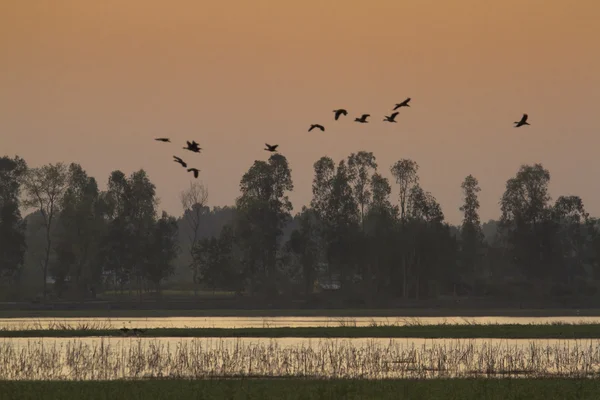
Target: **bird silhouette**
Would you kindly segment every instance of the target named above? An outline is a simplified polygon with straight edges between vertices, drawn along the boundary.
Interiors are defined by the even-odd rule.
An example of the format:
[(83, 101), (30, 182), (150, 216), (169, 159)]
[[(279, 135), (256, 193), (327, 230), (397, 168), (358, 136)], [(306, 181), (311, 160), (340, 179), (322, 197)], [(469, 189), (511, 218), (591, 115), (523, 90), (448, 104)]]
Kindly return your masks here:
[(401, 107), (410, 107), (409, 103), (411, 99), (410, 97), (408, 98), (402, 102), (395, 105), (394, 109), (393, 109), (394, 111)]
[(200, 172), (201, 171), (196, 168), (190, 168), (186, 170), (189, 172), (192, 172), (193, 170), (194, 177), (197, 178), (198, 178), (199, 171)]
[(516, 122), (514, 122), (515, 126), (515, 128), (517, 128), (524, 125), (531, 125), (527, 122), (528, 116), (528, 114), (523, 114), (523, 115), (520, 121)]
[(368, 123), (367, 118), (371, 115), (369, 114), (364, 114), (359, 118), (355, 118), (356, 123), (357, 122), (364, 123)]
[(129, 331), (129, 329), (125, 327), (119, 329), (123, 334), (127, 334)]
[(154, 140), (158, 141), (165, 142), (170, 142), (170, 139), (168, 138), (157, 138)]
[(325, 129), (322, 125), (318, 124), (311, 124), (310, 128), (309, 128), (308, 132), (312, 131), (315, 128), (317, 128), (321, 130), (321, 131), (325, 131)]
[(187, 163), (186, 163), (180, 158), (176, 156), (173, 156), (175, 162), (179, 163), (185, 168), (187, 168)]
[(266, 148), (264, 150), (271, 152), (276, 152), (277, 150), (275, 149), (279, 146), (277, 145), (270, 145), (266, 143), (265, 142)]
[(385, 116), (385, 119), (383, 121), (396, 123), (395, 117), (400, 113), (398, 112), (394, 112), (389, 116)]
[(194, 141), (190, 142), (191, 141), (186, 141), (187, 145), (187, 147), (183, 147), (183, 149), (198, 153), (203, 149), (201, 148), (200, 148), (198, 143)]
[(335, 114), (335, 120), (338, 120), (341, 114), (342, 115), (347, 116), (347, 110), (343, 109), (339, 109), (337, 110), (333, 110), (333, 111)]
[(135, 328), (132, 330), (133, 334), (137, 335), (141, 334), (145, 332), (146, 331), (141, 329)]

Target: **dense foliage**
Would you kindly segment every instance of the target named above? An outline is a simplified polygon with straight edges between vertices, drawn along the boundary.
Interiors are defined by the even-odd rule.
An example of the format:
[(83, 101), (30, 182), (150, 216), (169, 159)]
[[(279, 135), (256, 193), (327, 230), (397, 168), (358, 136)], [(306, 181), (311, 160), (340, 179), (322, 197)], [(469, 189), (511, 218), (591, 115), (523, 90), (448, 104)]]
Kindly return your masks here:
[[(233, 207), (207, 207), (208, 191), (197, 182), (181, 193), (183, 216), (177, 219), (164, 213), (159, 217), (154, 185), (143, 169), (128, 176), (119, 170), (111, 173), (104, 192), (79, 164), (53, 164), (30, 169), (21, 158), (0, 158), (0, 275), (5, 282), (16, 282), (22, 286), (38, 282), (41, 295), (83, 299), (108, 291), (132, 297), (150, 291), (159, 293), (166, 283), (213, 291), (227, 291), (270, 299), (282, 296), (310, 301), (319, 291), (342, 297), (346, 305), (384, 305), (392, 302), (462, 296), (510, 298), (591, 297), (597, 293), (600, 255), (600, 230), (596, 219), (589, 217), (579, 196), (560, 196), (553, 203), (548, 191), (550, 173), (540, 164), (522, 166), (508, 182), (500, 201), (500, 219), (482, 224), (479, 215), (479, 182), (472, 174), (462, 183), (464, 219), (459, 226), (448, 225), (441, 207), (432, 193), (420, 185), (417, 162), (401, 158), (388, 169), (394, 181), (388, 181), (372, 153), (361, 151), (337, 162), (327, 156), (315, 161), (312, 202), (293, 217), (289, 195), (293, 189), (292, 172), (284, 155), (275, 154), (265, 161), (256, 161), (241, 178), (240, 193)], [(23, 220), (19, 210), (34, 211)]]

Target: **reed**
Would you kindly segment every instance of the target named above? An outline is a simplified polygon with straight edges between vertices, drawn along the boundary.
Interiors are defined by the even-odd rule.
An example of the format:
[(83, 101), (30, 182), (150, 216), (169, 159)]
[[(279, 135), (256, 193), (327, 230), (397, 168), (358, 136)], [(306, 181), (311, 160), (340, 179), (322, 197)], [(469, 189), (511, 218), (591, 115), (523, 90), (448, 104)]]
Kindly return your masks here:
[(478, 377), (528, 377), (532, 378), (565, 377), (575, 378), (596, 377), (600, 371), (600, 341), (594, 340), (555, 341), (550, 343), (479, 340), (459, 340), (427, 341), (417, 344), (406, 341), (386, 341), (364, 340), (359, 343), (350, 340), (322, 339), (286, 345), (274, 340), (253, 341), (237, 339), (219, 339), (163, 340), (132, 338), (116, 340), (100, 339), (88, 343), (77, 339), (56, 341), (40, 340), (6, 340), (0, 344), (0, 380), (100, 380), (170, 378), (295, 377), (327, 379), (455, 378)]

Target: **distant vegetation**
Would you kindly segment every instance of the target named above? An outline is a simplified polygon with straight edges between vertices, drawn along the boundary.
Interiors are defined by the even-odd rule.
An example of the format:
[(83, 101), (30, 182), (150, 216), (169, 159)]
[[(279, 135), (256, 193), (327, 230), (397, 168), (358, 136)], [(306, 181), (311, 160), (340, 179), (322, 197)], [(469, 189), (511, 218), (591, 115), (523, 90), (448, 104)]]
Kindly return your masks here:
[[(478, 216), (480, 187), (476, 178), (469, 174), (462, 183), (464, 220), (460, 226), (450, 226), (433, 194), (420, 185), (417, 162), (403, 158), (388, 168), (395, 181), (385, 179), (373, 153), (361, 151), (337, 162), (325, 156), (314, 163), (313, 196), (311, 204), (292, 217), (288, 194), (294, 189), (291, 170), (284, 155), (274, 154), (266, 161), (256, 161), (241, 178), (239, 196), (232, 207), (208, 208), (208, 189), (196, 182), (181, 193), (183, 215), (178, 218), (158, 211), (154, 185), (143, 169), (127, 175), (119, 170), (110, 173), (106, 191), (99, 191), (98, 182), (78, 164), (51, 164), (31, 169), (22, 158), (0, 157), (0, 280), (2, 300), (50, 301), (107, 299), (114, 302), (136, 302), (150, 298), (161, 299), (239, 298), (239, 305), (251, 304), (248, 299), (260, 299), (266, 308), (292, 303), (299, 307), (380, 307), (436, 300), (444, 304), (459, 304), (461, 297), (562, 306), (600, 304), (600, 223), (588, 215), (579, 196), (561, 196), (553, 202), (547, 192), (551, 174), (541, 164), (523, 165), (506, 183), (505, 191), (500, 200), (499, 220), (482, 224)], [(399, 197), (391, 199), (392, 184), (397, 186)], [(21, 210), (32, 212), (23, 219)]]

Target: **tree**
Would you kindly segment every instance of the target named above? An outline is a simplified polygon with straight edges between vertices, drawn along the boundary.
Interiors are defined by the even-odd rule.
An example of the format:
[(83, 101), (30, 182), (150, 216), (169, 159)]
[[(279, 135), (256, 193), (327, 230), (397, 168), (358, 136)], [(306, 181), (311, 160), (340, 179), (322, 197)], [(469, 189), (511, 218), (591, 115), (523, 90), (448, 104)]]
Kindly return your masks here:
[(549, 205), (550, 197), (548, 193), (548, 186), (550, 179), (550, 173), (540, 164), (522, 165), (515, 177), (508, 180), (506, 184), (506, 189), (500, 201), (501, 213), (500, 225), (508, 243), (513, 261), (518, 268), (522, 272), (529, 278), (538, 281), (542, 280), (544, 266), (552, 262), (552, 251), (551, 238), (555, 235), (548, 230), (551, 219), (551, 209)]
[(463, 270), (463, 278), (473, 287), (475, 278), (480, 274), (479, 267), (481, 264), (481, 250), (483, 245), (484, 237), (482, 228), (478, 212), (480, 205), (477, 195), (481, 190), (477, 179), (471, 175), (467, 175), (461, 186), (463, 192), (464, 202), (460, 209), (464, 214), (461, 229), (461, 258)]
[(17, 274), (24, 263), (24, 257), (26, 249), (26, 243), (25, 234), (26, 226), (25, 222), (22, 218), (19, 208), (19, 198), (21, 186), (21, 179), (26, 172), (27, 168), (25, 161), (17, 156), (13, 159), (6, 157), (0, 158), (0, 277), (13, 279)]
[(244, 260), (247, 271), (251, 278), (251, 291), (255, 291), (258, 277), (274, 291), (276, 256), (283, 227), (291, 218), (290, 212), (293, 207), (286, 193), (293, 190), (293, 185), (290, 169), (286, 158), (279, 154), (273, 154), (267, 162), (257, 160), (253, 165), (244, 175), (240, 183), (241, 196), (237, 198), (236, 203), (237, 212), (236, 219), (236, 231), (235, 235), (244, 251)]
[(55, 261), (51, 267), (51, 272), (55, 280), (55, 285), (60, 292), (68, 278), (72, 285), (72, 289), (78, 291), (81, 298), (87, 291), (93, 288), (95, 282), (99, 277), (99, 270), (93, 267), (98, 266), (97, 259), (97, 253), (99, 246), (99, 239), (102, 234), (103, 218), (102, 211), (99, 201), (99, 190), (95, 179), (88, 176), (81, 166), (73, 163), (69, 167), (67, 188), (61, 200), (60, 207), (61, 211), (57, 223), (57, 233), (58, 237), (55, 246), (56, 256)]
[(132, 256), (130, 260), (132, 272), (137, 281), (137, 287), (140, 298), (142, 293), (144, 280), (146, 274), (144, 261), (147, 249), (147, 244), (151, 239), (155, 222), (157, 201), (155, 197), (155, 187), (144, 170), (140, 170), (131, 174), (128, 180), (128, 186), (129, 190), (126, 205), (126, 219), (133, 238), (136, 238), (131, 243), (130, 252)]
[(173, 261), (176, 257), (179, 250), (177, 242), (177, 220), (163, 211), (161, 218), (156, 221), (153, 226), (150, 238), (147, 243), (146, 258), (144, 272), (147, 279), (153, 283), (157, 293), (160, 293), (160, 282), (172, 275), (174, 270)]
[(144, 280), (146, 276), (145, 263), (148, 244), (151, 239), (156, 219), (156, 208), (155, 187), (144, 170), (140, 170), (133, 173), (127, 179), (122, 171), (112, 172), (109, 179), (107, 192), (102, 197), (107, 209), (108, 221), (107, 235), (103, 238), (102, 253), (105, 269), (112, 273), (114, 281), (122, 289), (127, 282), (131, 293), (133, 288), (131, 284), (135, 280), (137, 289), (141, 299)]
[(427, 222), (438, 223), (442, 223), (444, 219), (444, 215), (439, 204), (430, 192), (426, 192), (417, 184), (411, 188), (407, 203), (407, 213), (410, 218), (417, 219), (421, 219)]
[(399, 212), (397, 206), (392, 205), (390, 201), (391, 189), (388, 179), (375, 172), (372, 178), (371, 183), (372, 200), (366, 217), (365, 230), (366, 235), (365, 239), (368, 246), (370, 273), (367, 277), (367, 283), (374, 277), (376, 285), (376, 290), (369, 286), (369, 292), (378, 294), (382, 301), (381, 295), (386, 293), (390, 294), (393, 281), (397, 280), (395, 276), (395, 271), (392, 267), (395, 263), (395, 257), (397, 252), (396, 233), (395, 231)]
[(444, 215), (438, 202), (432, 194), (423, 190), (417, 183), (411, 188), (407, 202), (407, 214), (409, 223), (406, 227), (410, 235), (407, 248), (410, 249), (409, 273), (412, 277), (413, 285), (415, 292), (415, 296), (418, 300), (422, 294), (426, 295), (437, 289), (432, 288), (433, 279), (426, 280), (421, 278), (426, 277), (437, 276), (437, 283), (448, 281), (451, 277), (451, 267), (448, 262), (442, 262), (447, 260), (449, 253), (453, 250), (448, 227), (443, 224)]
[(348, 170), (348, 174), (352, 187), (355, 198), (360, 210), (360, 219), (362, 230), (364, 231), (365, 210), (371, 202), (371, 196), (370, 185), (373, 174), (377, 172), (377, 166), (376, 159), (372, 152), (360, 151), (357, 153), (352, 153), (348, 158), (347, 166)]
[(302, 274), (304, 281), (304, 291), (307, 296), (312, 293), (313, 284), (316, 278), (316, 270), (318, 261), (319, 251), (317, 241), (317, 220), (314, 210), (303, 207), (302, 211), (297, 217), (299, 224), (299, 229), (294, 230), (291, 235), (288, 244), (290, 250), (298, 259), (302, 269)]
[(57, 232), (58, 236), (55, 247), (56, 255), (55, 261), (51, 266), (51, 272), (55, 281), (55, 286), (61, 293), (67, 279), (71, 282), (72, 289), (77, 291), (80, 297), (84, 297), (88, 291), (92, 290), (100, 277), (98, 258), (99, 240), (103, 233), (104, 217), (97, 184), (95, 178), (89, 177), (79, 164), (72, 163), (69, 167), (67, 188), (61, 200), (60, 207), (61, 211), (57, 223)]
[(313, 197), (311, 204), (317, 215), (320, 227), (320, 236), (323, 243), (322, 249), (329, 266), (330, 279), (333, 272), (340, 274), (342, 283), (351, 277), (356, 259), (354, 253), (360, 218), (359, 210), (350, 183), (350, 175), (344, 160), (340, 161), (336, 169), (331, 158), (323, 157), (314, 164), (315, 174), (313, 181)]
[(35, 208), (39, 210), (43, 218), (43, 225), (45, 229), (46, 239), (45, 254), (41, 266), (43, 273), (43, 296), (46, 300), (47, 288), (48, 265), (49, 267), (52, 248), (52, 237), (51, 235), (55, 217), (60, 211), (62, 198), (67, 187), (68, 177), (68, 171), (66, 166), (62, 163), (50, 164), (37, 168), (30, 169), (24, 174), (23, 185), (25, 192), (25, 199), (22, 204), (27, 208)]
[(553, 218), (555, 223), (557, 250), (557, 257), (562, 260), (562, 267), (560, 271), (557, 271), (557, 280), (571, 284), (577, 275), (582, 275), (584, 270), (584, 266), (587, 262), (586, 249), (591, 246), (591, 239), (594, 230), (593, 223), (585, 209), (582, 199), (577, 196), (560, 196), (556, 201), (552, 209)]
[(225, 225), (218, 237), (202, 238), (194, 248), (194, 260), (198, 267), (199, 279), (210, 288), (232, 289), (239, 293), (243, 290), (243, 281), (237, 260), (239, 260), (238, 248), (235, 243), (234, 231), (232, 225)]
[(197, 263), (194, 262), (194, 249), (199, 239), (199, 230), (202, 218), (206, 211), (206, 206), (208, 198), (208, 191), (202, 183), (195, 182), (191, 182), (190, 186), (187, 190), (183, 190), (180, 194), (180, 200), (184, 212), (183, 219), (186, 222), (188, 235), (187, 239), (189, 240), (188, 249), (190, 260), (189, 266), (193, 273), (193, 283), (199, 284), (199, 272)]
[(127, 213), (130, 189), (129, 184), (125, 175), (122, 171), (117, 170), (110, 174), (107, 187), (107, 191), (101, 194), (101, 198), (106, 207), (107, 226), (105, 234), (102, 238), (100, 253), (100, 257), (105, 271), (111, 273), (114, 287), (119, 287), (122, 292), (125, 285), (130, 281), (131, 271), (131, 262), (132, 254), (130, 251), (131, 243), (134, 239), (132, 231), (129, 227)]
[(415, 161), (408, 159), (401, 159), (394, 164), (391, 168), (391, 172), (399, 186), (400, 217), (402, 221), (405, 221), (406, 215), (406, 203), (412, 187), (417, 184), (419, 179), (417, 174), (419, 167)]

